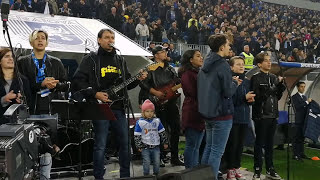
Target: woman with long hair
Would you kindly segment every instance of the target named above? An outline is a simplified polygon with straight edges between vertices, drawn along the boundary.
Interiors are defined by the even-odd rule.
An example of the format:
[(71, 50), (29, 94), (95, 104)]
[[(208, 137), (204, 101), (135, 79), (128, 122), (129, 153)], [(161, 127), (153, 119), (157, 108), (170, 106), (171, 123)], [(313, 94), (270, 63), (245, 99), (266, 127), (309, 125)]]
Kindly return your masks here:
[[(0, 49), (0, 95), (1, 99), (0, 114), (0, 124), (3, 124), (8, 122), (3, 116), (4, 112), (10, 107), (10, 105), (17, 103), (22, 103), (21, 96), (21, 91), (18, 78), (17, 77), (18, 74), (16, 69), (15, 66), (11, 50), (7, 48), (3, 48), (5, 49)], [(29, 83), (27, 79), (23, 76), (20, 76), (22, 80), (23, 84), (23, 89), (25, 93), (27, 100), (30, 96), (30, 92)]]
[(205, 124), (200, 115), (198, 111), (197, 84), (197, 75), (200, 68), (203, 64), (203, 58), (199, 50), (188, 50), (182, 55), (181, 66), (178, 72), (181, 79), (182, 88), (184, 93), (185, 97), (182, 108), (182, 125), (185, 131), (186, 143), (184, 155), (185, 161), (185, 168), (191, 168), (197, 166), (199, 162), (199, 148), (201, 144), (204, 134)]

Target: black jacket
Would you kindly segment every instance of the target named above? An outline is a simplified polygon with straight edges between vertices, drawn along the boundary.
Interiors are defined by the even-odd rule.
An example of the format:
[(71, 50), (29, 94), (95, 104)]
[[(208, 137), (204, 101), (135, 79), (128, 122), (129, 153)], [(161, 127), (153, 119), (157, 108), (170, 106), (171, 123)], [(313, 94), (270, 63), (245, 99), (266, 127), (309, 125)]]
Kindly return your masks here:
[[(48, 77), (53, 77), (57, 80), (59, 80), (59, 82), (55, 88), (51, 90), (51, 94), (45, 98), (41, 98), (41, 103), (39, 104), (38, 105), (40, 96), (36, 93), (47, 88), (41, 87), (41, 83), (37, 83), (36, 80), (36, 75), (38, 71), (34, 62), (31, 55), (26, 55), (28, 56), (23, 56), (18, 59), (18, 66), (20, 73), (24, 75), (29, 80), (31, 92), (31, 96), (30, 113), (32, 114), (37, 110), (41, 109), (43, 113), (43, 111), (49, 110), (49, 106), (48, 104), (51, 98), (52, 99), (62, 99), (63, 97), (61, 93), (62, 91), (66, 91), (68, 88), (68, 86), (66, 82), (67, 76), (66, 72), (62, 63), (61, 60), (55, 57), (48, 55), (47, 56), (45, 63), (46, 66), (45, 71), (45, 76)], [(37, 102), (37, 107), (35, 107), (36, 103)]]
[(305, 120), (308, 108), (307, 99), (306, 97), (302, 98), (298, 92), (296, 94), (292, 96), (293, 105), (295, 110), (295, 123), (298, 124), (303, 125)]
[[(81, 63), (78, 68), (73, 78), (72, 84), (72, 88), (73, 92), (77, 93), (77, 91), (86, 90), (82, 93), (88, 102), (97, 102), (97, 99), (95, 98), (95, 94), (102, 91), (107, 89), (102, 89), (102, 86), (100, 82), (100, 73), (101, 75), (100, 68), (101, 70), (100, 61), (100, 57), (98, 53), (99, 51), (103, 51), (101, 46), (97, 52), (91, 52), (83, 58)], [(113, 84), (104, 85), (105, 87), (110, 88), (114, 86), (118, 85), (122, 83), (122, 78), (119, 77), (115, 79)], [(123, 101), (118, 101), (113, 103), (111, 107), (113, 109), (123, 109)], [(120, 62), (122, 62), (121, 56), (115, 54), (113, 59), (106, 59), (106, 61), (115, 61), (119, 62), (118, 67), (120, 67)], [(139, 84), (140, 80), (136, 80), (127, 86), (128, 90), (135, 88)], [(126, 79), (128, 79), (132, 76), (129, 72), (125, 61), (124, 60), (126, 71)], [(123, 96), (123, 89), (118, 94), (120, 97)], [(91, 90), (86, 88), (91, 87)]]
[[(26, 98), (25, 96), (27, 105), (30, 105), (31, 101), (31, 95), (29, 82), (27, 78), (25, 76), (21, 75), (21, 79), (23, 83), (23, 88)], [(3, 115), (6, 110), (13, 104), (16, 104), (16, 101), (14, 100), (12, 100), (12, 102), (3, 108), (1, 104), (0, 105), (0, 125), (6, 123), (8, 123), (8, 121), (3, 118)], [(19, 82), (17, 78), (14, 78), (10, 87), (9, 91), (14, 90), (12, 91), (16, 94), (20, 92), (20, 87)], [(4, 82), (0, 80), (0, 98), (1, 98), (7, 94), (4, 87)]]
[(253, 120), (268, 119), (276, 118), (279, 116), (278, 105), (278, 100), (280, 100), (282, 96), (283, 91), (285, 90), (285, 86), (281, 83), (279, 82), (277, 77), (274, 74), (261, 72), (259, 72), (252, 76), (251, 81), (251, 90), (256, 94), (255, 101), (253, 104), (252, 109), (252, 116)]
[(158, 68), (154, 71), (152, 71), (148, 72), (148, 75), (146, 79), (141, 82), (140, 87), (148, 92), (150, 92), (150, 89), (153, 88), (162, 87), (170, 83), (170, 82), (178, 80), (178, 76), (174, 68), (170, 66), (166, 61), (165, 64), (163, 68), (161, 67)]

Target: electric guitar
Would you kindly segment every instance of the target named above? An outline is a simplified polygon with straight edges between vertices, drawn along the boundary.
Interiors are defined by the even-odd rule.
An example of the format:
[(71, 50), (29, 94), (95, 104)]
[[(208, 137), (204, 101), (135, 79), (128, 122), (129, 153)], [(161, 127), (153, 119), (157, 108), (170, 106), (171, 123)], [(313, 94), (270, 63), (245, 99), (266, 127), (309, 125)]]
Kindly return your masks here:
[(181, 94), (182, 93), (178, 93), (177, 90), (182, 87), (181, 83), (176, 85), (175, 82), (170, 82), (170, 83), (166, 85), (161, 87), (155, 88), (158, 91), (160, 91), (164, 93), (164, 97), (163, 98), (159, 98), (156, 96), (152, 95), (150, 96), (150, 100), (155, 104), (159, 106), (166, 104), (169, 100), (179, 97)]
[[(120, 84), (113, 86), (106, 90), (101, 91), (104, 92), (106, 92), (108, 94), (109, 98), (110, 99), (114, 102), (122, 99), (122, 97), (117, 94), (117, 93), (125, 87), (127, 86), (139, 78), (142, 74), (140, 71), (139, 73), (134, 76), (133, 76)], [(164, 63), (162, 62), (158, 62), (160, 63), (153, 63), (147, 66), (142, 70), (145, 71), (155, 71), (157, 68), (162, 67), (162, 68), (164, 67)]]

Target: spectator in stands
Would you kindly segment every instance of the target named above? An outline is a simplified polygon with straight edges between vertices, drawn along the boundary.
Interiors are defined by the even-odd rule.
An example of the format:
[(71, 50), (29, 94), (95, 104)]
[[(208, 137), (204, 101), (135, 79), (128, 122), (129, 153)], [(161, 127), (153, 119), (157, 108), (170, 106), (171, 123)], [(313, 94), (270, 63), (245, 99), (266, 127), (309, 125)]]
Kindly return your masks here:
[(168, 11), (166, 13), (166, 21), (168, 24), (172, 24), (171, 23), (176, 21), (176, 17), (177, 17), (176, 15), (176, 11), (173, 5), (172, 5)]
[(86, 0), (80, 0), (80, 4), (78, 4), (78, 8), (79, 12), (78, 12), (77, 16), (83, 18), (90, 18), (92, 17), (92, 13), (90, 7), (85, 1)]
[(177, 26), (180, 28), (181, 32), (186, 32), (187, 28), (188, 18), (187, 12), (186, 12), (184, 7), (180, 7), (180, 9), (178, 10), (180, 10), (177, 14), (177, 18), (176, 16), (177, 22)]
[[(99, 2), (96, 8), (96, 18), (100, 19), (101, 21), (106, 22), (106, 19), (108, 12), (107, 10), (108, 8), (107, 0), (99, 0)], [(129, 15), (130, 17), (132, 16), (130, 15)]]
[(157, 23), (154, 23), (152, 28), (151, 29), (151, 33), (153, 38), (152, 40), (156, 42), (162, 42), (162, 31), (161, 27), (159, 27)]
[(155, 42), (151, 41), (149, 44), (149, 47), (146, 49), (151, 52), (152, 52), (152, 50), (155, 46), (156, 45)]
[(123, 33), (130, 38), (130, 39), (135, 40), (136, 35), (135, 26), (132, 18), (130, 17), (129, 16), (128, 20), (129, 21), (124, 24), (124, 28)]
[(254, 56), (250, 53), (250, 49), (249, 45), (245, 45), (243, 48), (244, 51), (239, 55), (242, 56), (245, 60), (245, 69), (249, 70), (253, 68), (254, 62)]
[(177, 43), (180, 37), (180, 31), (178, 27), (177, 29), (177, 24), (178, 23), (174, 22), (173, 21), (172, 26), (168, 31), (168, 32), (167, 36), (170, 41), (170, 43)]
[(73, 15), (70, 8), (68, 6), (68, 2), (64, 2), (63, 5), (63, 6), (64, 7), (60, 8), (59, 13), (60, 15), (65, 16), (72, 16)]
[(166, 15), (167, 9), (166, 11), (165, 1), (163, 0), (161, 0), (159, 5), (158, 8), (158, 16), (164, 23), (166, 19)]
[(140, 22), (136, 27), (135, 32), (136, 30), (136, 34), (139, 40), (142, 41), (147, 41), (147, 40), (149, 36), (149, 29), (147, 25), (145, 24), (145, 20), (144, 18), (140, 18)]
[[(121, 16), (122, 13), (124, 9), (123, 8), (125, 7), (121, 7), (125, 5), (123, 4), (121, 5), (118, 0), (115, 0), (113, 4), (113, 8), (114, 6), (116, 8), (116, 12), (115, 13), (120, 16)], [(112, 8), (111, 11), (112, 13)]]
[(193, 25), (197, 27), (198, 29), (198, 20), (196, 19), (196, 15), (197, 14), (193, 13), (192, 12), (191, 17), (188, 21), (188, 28), (189, 28)]
[(181, 61), (180, 60), (181, 57), (178, 52), (175, 48), (173, 43), (170, 43), (168, 49), (168, 57), (170, 57), (171, 62), (177, 64)]
[(27, 11), (27, 9), (25, 5), (23, 4), (21, 0), (17, 0), (11, 7), (10, 9), (13, 10), (23, 11), (21, 12), (26, 11)]
[(49, 14), (53, 15), (51, 14), (56, 15), (57, 15), (59, 11), (59, 10), (56, 0), (48, 0), (49, 5), (52, 7), (52, 13)]
[(45, 6), (45, 2), (42, 0), (33, 0), (31, 3), (31, 11), (34, 12), (39, 13), (43, 13), (44, 11)]
[(199, 43), (201, 45), (207, 45), (207, 41), (212, 32), (211, 33), (211, 28), (207, 25), (207, 21), (205, 19), (202, 23), (202, 24), (199, 31), (200, 32)]
[(118, 15), (117, 13), (117, 9), (114, 7), (112, 7), (111, 10), (111, 14), (108, 15), (106, 19), (106, 23), (115, 29), (119, 32), (122, 32), (121, 29), (123, 21), (123, 18)]
[(196, 21), (194, 19), (192, 22), (191, 20), (191, 25), (188, 29), (188, 44), (198, 44), (199, 40), (198, 42), (198, 29), (196, 25), (195, 26)]

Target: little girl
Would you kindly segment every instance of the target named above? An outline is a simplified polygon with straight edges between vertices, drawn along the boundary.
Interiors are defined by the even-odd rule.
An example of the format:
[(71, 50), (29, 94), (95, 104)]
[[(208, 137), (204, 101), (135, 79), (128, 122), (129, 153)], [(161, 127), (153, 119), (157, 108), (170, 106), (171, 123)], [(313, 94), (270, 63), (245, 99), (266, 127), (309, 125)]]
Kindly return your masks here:
[(153, 174), (158, 176), (160, 164), (160, 146), (159, 148), (160, 142), (164, 145), (164, 149), (168, 149), (167, 137), (166, 139), (165, 129), (162, 124), (159, 118), (156, 118), (154, 113), (155, 107), (153, 103), (148, 99), (141, 105), (142, 112), (142, 116), (136, 123), (134, 135), (134, 138), (136, 146), (142, 154), (143, 162), (143, 171), (144, 175), (149, 175), (151, 160), (153, 163)]

